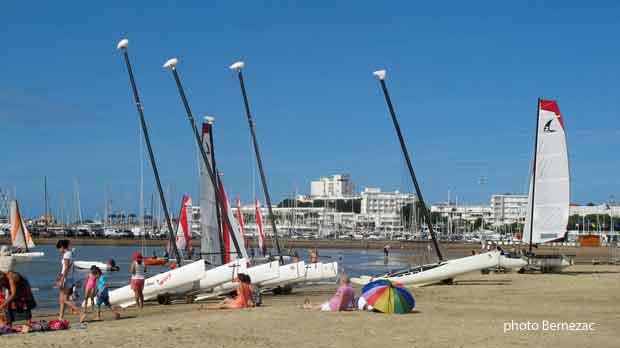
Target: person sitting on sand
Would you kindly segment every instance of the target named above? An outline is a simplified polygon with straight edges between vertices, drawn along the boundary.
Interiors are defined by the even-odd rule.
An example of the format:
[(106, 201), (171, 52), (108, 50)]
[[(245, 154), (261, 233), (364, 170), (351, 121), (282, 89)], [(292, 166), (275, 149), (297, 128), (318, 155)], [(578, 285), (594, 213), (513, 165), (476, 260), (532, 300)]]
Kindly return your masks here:
[(101, 306), (104, 305), (115, 315), (115, 319), (120, 319), (120, 312), (115, 309), (111, 304), (109, 298), (109, 284), (106, 278), (102, 273), (101, 269), (97, 268), (96, 270), (97, 276), (97, 293), (95, 305), (96, 309), (96, 320), (101, 320)]
[(236, 291), (237, 295), (234, 299), (229, 297), (225, 298), (223, 301), (218, 304), (210, 305), (207, 306), (207, 309), (238, 309), (242, 308), (253, 307), (254, 305), (252, 298), (252, 290), (250, 285), (251, 281), (250, 277), (247, 274), (239, 273), (234, 281), (237, 285)]
[[(4, 298), (0, 306), (0, 312), (4, 317), (5, 326), (11, 326), (14, 321), (19, 320), (26, 320), (29, 324), (32, 317), (31, 310), (35, 308), (37, 304), (35, 300), (28, 280), (17, 272), (4, 272), (0, 271), (0, 292)], [(7, 296), (4, 296), (6, 290)]]
[(350, 283), (348, 276), (343, 274), (341, 275), (339, 283), (340, 285), (335, 294), (330, 300), (321, 304), (311, 304), (307, 298), (303, 306), (304, 309), (309, 309), (325, 311), (332, 311), (334, 312), (347, 310), (355, 307), (354, 300), (355, 296), (355, 292)]

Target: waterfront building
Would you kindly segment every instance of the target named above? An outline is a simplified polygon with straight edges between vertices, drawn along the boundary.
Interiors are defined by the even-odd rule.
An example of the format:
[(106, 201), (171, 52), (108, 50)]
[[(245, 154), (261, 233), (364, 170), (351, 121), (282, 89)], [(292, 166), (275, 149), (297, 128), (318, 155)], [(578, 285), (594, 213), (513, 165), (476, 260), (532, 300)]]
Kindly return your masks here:
[(493, 194), (491, 197), (491, 207), (493, 215), (493, 225), (499, 225), (516, 223), (523, 223), (527, 212), (528, 199), (528, 195), (502, 194)]
[(349, 174), (337, 174), (325, 177), (322, 177), (318, 180), (311, 182), (310, 194), (312, 198), (332, 198), (353, 196), (354, 186)]

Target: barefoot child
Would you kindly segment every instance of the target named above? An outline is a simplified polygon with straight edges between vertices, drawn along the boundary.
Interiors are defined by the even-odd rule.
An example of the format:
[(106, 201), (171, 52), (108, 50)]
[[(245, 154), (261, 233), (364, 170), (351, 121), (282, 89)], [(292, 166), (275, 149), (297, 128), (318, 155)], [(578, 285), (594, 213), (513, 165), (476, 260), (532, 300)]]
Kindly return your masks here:
[(96, 310), (96, 320), (101, 320), (101, 306), (104, 305), (114, 314), (116, 319), (120, 319), (120, 313), (114, 309), (109, 300), (109, 285), (106, 278), (98, 267), (96, 270), (97, 278), (97, 286), (96, 291), (97, 291), (95, 304)]
[(95, 297), (97, 281), (97, 266), (91, 266), (90, 272), (85, 284), (84, 291), (84, 298), (83, 307), (85, 312), (87, 312), (88, 306), (89, 301), (90, 301), (93, 312), (95, 311)]

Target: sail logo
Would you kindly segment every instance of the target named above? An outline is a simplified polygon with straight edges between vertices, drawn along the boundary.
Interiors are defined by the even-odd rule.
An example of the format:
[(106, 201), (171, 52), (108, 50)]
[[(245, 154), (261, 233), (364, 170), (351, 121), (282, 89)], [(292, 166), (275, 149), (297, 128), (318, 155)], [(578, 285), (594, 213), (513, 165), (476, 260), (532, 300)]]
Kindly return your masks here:
[(553, 120), (549, 120), (545, 125), (543, 129), (544, 132), (547, 133), (552, 133), (557, 131), (553, 129), (551, 129), (551, 124)]
[(171, 279), (171, 274), (169, 274), (167, 275), (161, 279), (156, 281), (158, 282), (157, 283), (161, 286), (169, 280)]

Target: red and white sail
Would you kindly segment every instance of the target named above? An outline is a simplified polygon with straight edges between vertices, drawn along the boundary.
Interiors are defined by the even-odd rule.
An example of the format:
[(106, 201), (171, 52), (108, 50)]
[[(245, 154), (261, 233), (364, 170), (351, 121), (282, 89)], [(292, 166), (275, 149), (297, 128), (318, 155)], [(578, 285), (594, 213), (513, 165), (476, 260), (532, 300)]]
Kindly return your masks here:
[(32, 238), (30, 233), (22, 219), (17, 201), (16, 199), (11, 202), (11, 212), (10, 216), (11, 230), (11, 235), (12, 243), (13, 247), (27, 250), (30, 248), (34, 248), (35, 244)]
[[(529, 195), (529, 201), (523, 237), (523, 242), (529, 242), (532, 234), (532, 243), (536, 244), (548, 242), (563, 238), (566, 232), (569, 215), (570, 180), (566, 136), (563, 119), (556, 101), (550, 100), (540, 100), (538, 120), (538, 139), (536, 149), (536, 157), (530, 182)], [(533, 225), (529, 225), (533, 215)]]
[[(243, 239), (239, 231), (239, 227), (235, 219), (231, 208), (220, 176), (218, 174), (218, 184), (221, 198), (222, 198), (221, 216), (227, 215), (231, 226), (227, 223), (225, 218), (221, 218), (222, 228), (222, 233), (225, 257), (225, 264), (240, 257), (245, 259), (249, 258), (245, 247), (242, 243)], [(233, 236), (238, 241), (241, 254), (241, 257), (236, 252), (234, 244), (232, 240)]]
[(246, 236), (244, 223), (243, 216), (241, 209), (240, 197), (237, 197), (237, 220), (239, 227), (240, 232), (243, 238), (243, 242), (246, 249), (247, 247), (247, 240)]
[(191, 197), (187, 195), (184, 195), (182, 201), (177, 228), (176, 235), (176, 245), (178, 250), (187, 252), (191, 246), (190, 242), (191, 238), (190, 230), (192, 223), (192, 204)]
[(263, 255), (266, 253), (265, 242), (265, 238), (263, 230), (263, 223), (262, 216), (260, 208), (260, 204), (258, 199), (256, 199), (255, 204), (255, 216), (257, 225), (258, 235), (258, 245), (260, 250)]

